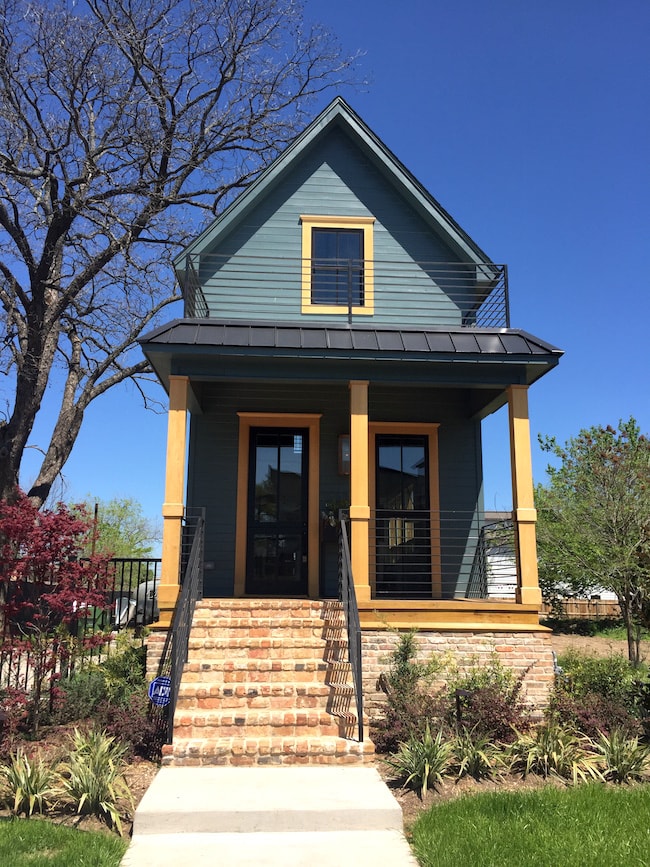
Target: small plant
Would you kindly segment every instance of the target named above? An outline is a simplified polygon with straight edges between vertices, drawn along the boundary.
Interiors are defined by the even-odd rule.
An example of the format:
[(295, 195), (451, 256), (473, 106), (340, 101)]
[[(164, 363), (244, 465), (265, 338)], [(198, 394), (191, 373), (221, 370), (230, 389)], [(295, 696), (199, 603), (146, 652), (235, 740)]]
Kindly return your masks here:
[(525, 777), (528, 773), (534, 773), (544, 777), (555, 776), (577, 783), (578, 779), (582, 781), (603, 779), (598, 767), (598, 757), (590, 747), (593, 743), (570, 728), (561, 726), (556, 721), (550, 721), (540, 725), (532, 734), (518, 734), (517, 740), (512, 744), (509, 751), (513, 770), (522, 771)]
[(35, 759), (30, 759), (22, 750), (18, 750), (8, 765), (0, 766), (0, 774), (2, 778), (3, 798), (16, 815), (24, 814), (29, 817), (35, 812), (42, 813), (50, 800), (57, 796), (59, 777), (56, 767), (45, 763), (40, 755)]
[(94, 731), (83, 733), (75, 729), (72, 741), (73, 749), (63, 775), (62, 791), (79, 813), (91, 813), (103, 819), (121, 835), (122, 829), (120, 817), (119, 802), (126, 799), (132, 802), (130, 791), (123, 775), (123, 759), (126, 748), (104, 732)]
[(400, 743), (408, 741), (412, 737), (422, 739), (427, 725), (438, 724), (444, 718), (446, 709), (443, 702), (431, 692), (431, 679), (444, 665), (447, 660), (433, 657), (423, 661), (417, 659), (417, 649), (414, 630), (400, 634), (397, 644), (388, 658), (388, 668), (386, 673), (381, 675), (377, 686), (387, 694), (385, 718), (376, 723), (373, 729), (373, 738), (378, 753), (392, 753), (398, 750)]
[(629, 738), (623, 730), (613, 729), (608, 736), (601, 734), (596, 744), (596, 750), (601, 758), (604, 778), (613, 782), (622, 783), (641, 779), (647, 770), (650, 763), (650, 748), (640, 743), (638, 737)]
[(475, 729), (470, 730), (463, 728), (457, 733), (452, 742), (454, 762), (458, 778), (465, 776), (471, 776), (478, 780), (492, 777), (503, 764), (503, 757), (502, 752), (498, 744), (494, 743), (490, 736), (479, 732)]
[(399, 778), (403, 780), (405, 786), (420, 790), (420, 797), (424, 799), (429, 787), (441, 782), (452, 762), (453, 754), (451, 743), (443, 741), (443, 734), (440, 730), (435, 738), (431, 734), (429, 725), (427, 723), (423, 738), (412, 737), (406, 742), (401, 744), (396, 754), (385, 762), (397, 773)]

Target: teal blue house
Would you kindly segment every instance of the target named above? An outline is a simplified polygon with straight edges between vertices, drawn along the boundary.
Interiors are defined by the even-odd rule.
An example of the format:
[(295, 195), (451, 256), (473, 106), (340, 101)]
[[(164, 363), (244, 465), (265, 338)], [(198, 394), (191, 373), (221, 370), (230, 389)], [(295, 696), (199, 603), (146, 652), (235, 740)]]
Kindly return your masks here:
[[(538, 634), (540, 598), (537, 576), (527, 388), (559, 363), (559, 349), (510, 324), (507, 267), (493, 262), (342, 99), (337, 98), (175, 261), (184, 300), (184, 314), (143, 337), (141, 346), (170, 399), (164, 518), (163, 575), (159, 592), (160, 628), (168, 626), (179, 590), (183, 515), (192, 508), (205, 509), (205, 542), (202, 575), (204, 597), (330, 598), (338, 594), (340, 509), (350, 537), (350, 562), (362, 630), (414, 627), (432, 634)], [(512, 516), (495, 526), (485, 519), (481, 420), (504, 405), (509, 411), (514, 505)], [(499, 598), (489, 593), (489, 545), (511, 552), (517, 578), (512, 594)]]

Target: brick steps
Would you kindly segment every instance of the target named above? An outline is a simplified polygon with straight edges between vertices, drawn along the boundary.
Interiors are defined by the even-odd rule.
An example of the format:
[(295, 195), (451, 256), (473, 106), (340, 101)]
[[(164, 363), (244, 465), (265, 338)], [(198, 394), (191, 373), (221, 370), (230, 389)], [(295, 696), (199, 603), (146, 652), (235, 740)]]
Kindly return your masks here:
[[(325, 643), (329, 646), (324, 648), (324, 638), (311, 636), (299, 637), (289, 637), (277, 636), (267, 637), (245, 636), (234, 638), (227, 636), (199, 636), (193, 626), (189, 642), (189, 660), (202, 659), (206, 657), (217, 658), (223, 656), (229, 659), (241, 657), (250, 658), (308, 658), (322, 661), (325, 648), (334, 656), (341, 655), (344, 651), (343, 641)], [(219, 628), (215, 626), (211, 632)]]
[[(331, 686), (318, 682), (307, 682), (298, 684), (294, 682), (282, 683), (240, 684), (210, 683), (205, 685), (183, 684), (179, 691), (177, 709), (201, 708), (206, 709), (227, 709), (244, 708), (253, 709), (326, 708), (331, 695)], [(347, 685), (342, 685), (341, 690), (347, 694)]]
[(345, 737), (347, 733), (345, 729), (347, 720), (334, 718), (327, 712), (317, 710), (268, 710), (231, 709), (216, 711), (195, 710), (177, 712), (175, 718), (175, 730), (181, 738), (228, 737), (241, 736), (245, 730), (246, 736), (257, 737), (286, 736), (291, 737), (338, 736)]
[(233, 764), (349, 764), (373, 761), (374, 747), (370, 741), (359, 745), (354, 739), (357, 726), (347, 653), (347, 644), (339, 603), (304, 600), (254, 599), (205, 600), (197, 604), (189, 644), (189, 656), (182, 679), (174, 722), (173, 745), (164, 750), (163, 765)]
[(173, 746), (173, 761), (169, 761), (172, 746), (163, 747), (163, 764), (196, 766), (201, 765), (239, 765), (243, 766), (273, 764), (280, 765), (308, 764), (313, 765), (370, 763), (374, 761), (374, 745), (369, 741), (359, 742), (338, 737), (226, 737), (213, 739), (189, 738), (175, 738)]
[(192, 660), (186, 665), (183, 677), (183, 684), (196, 683), (213, 683), (218, 684), (249, 683), (253, 684), (266, 683), (270, 684), (291, 682), (296, 683), (312, 682), (316, 678), (324, 680), (328, 676), (329, 664), (322, 660), (304, 660), (297, 662), (292, 659), (273, 660), (240, 658), (236, 660), (206, 660), (202, 661)]

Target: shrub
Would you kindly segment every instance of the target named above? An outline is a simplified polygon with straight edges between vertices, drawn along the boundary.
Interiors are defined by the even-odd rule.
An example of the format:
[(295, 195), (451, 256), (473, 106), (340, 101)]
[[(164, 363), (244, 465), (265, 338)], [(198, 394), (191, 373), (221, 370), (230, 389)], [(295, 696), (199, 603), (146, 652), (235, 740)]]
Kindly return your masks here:
[(618, 654), (602, 657), (594, 656), (570, 649), (557, 660), (563, 671), (562, 683), (568, 692), (577, 697), (585, 696), (590, 693), (595, 693), (628, 707), (632, 707), (637, 673), (626, 658)]
[(51, 766), (45, 763), (40, 755), (36, 759), (31, 759), (20, 749), (8, 764), (0, 768), (0, 774), (2, 779), (3, 799), (14, 813), (30, 816), (36, 811), (42, 813), (50, 800), (56, 797), (58, 791), (57, 786), (59, 776), (55, 765)]
[(399, 748), (400, 743), (407, 741), (412, 737), (423, 738), (428, 724), (440, 725), (446, 714), (446, 705), (438, 697), (431, 694), (430, 687), (431, 678), (443, 667), (444, 663), (432, 657), (425, 662), (416, 660), (415, 632), (401, 633), (397, 644), (390, 656), (387, 673), (379, 680), (387, 695), (385, 718), (373, 724), (373, 739), (378, 753), (393, 752)]
[(441, 782), (445, 774), (451, 765), (453, 756), (451, 744), (443, 740), (443, 731), (439, 731), (436, 737), (432, 737), (429, 725), (427, 723), (423, 737), (420, 738), (413, 736), (407, 741), (401, 744), (396, 754), (390, 759), (384, 760), (394, 770), (405, 786), (420, 790), (421, 799), (425, 797), (429, 787)]
[(101, 666), (91, 666), (80, 671), (67, 680), (61, 680), (58, 688), (60, 692), (60, 706), (54, 717), (55, 721), (59, 723), (67, 723), (84, 719), (94, 715), (99, 705), (105, 698), (105, 678)]
[(520, 734), (510, 748), (509, 753), (513, 770), (520, 771), (525, 775), (535, 773), (547, 778), (552, 775), (577, 783), (578, 779), (586, 781), (588, 777), (592, 779), (602, 779), (598, 766), (598, 758), (591, 748), (591, 742), (570, 728), (561, 726), (553, 720), (540, 725), (532, 734)]
[(146, 691), (146, 647), (142, 645), (141, 640), (133, 639), (127, 632), (121, 632), (102, 666), (107, 698), (112, 704), (125, 706), (129, 703), (131, 695), (135, 692)]
[(0, 755), (7, 756), (12, 750), (19, 734), (23, 731), (28, 719), (29, 709), (28, 696), (24, 690), (12, 687), (5, 687), (0, 692), (0, 713), (2, 717), (2, 724), (0, 728)]
[(96, 722), (125, 746), (129, 755), (137, 755), (150, 760), (155, 760), (159, 757), (165, 736), (149, 713), (149, 704), (148, 695), (143, 691), (131, 693), (126, 704), (113, 705), (106, 701), (97, 706)]
[(502, 665), (498, 657), (493, 656), (487, 665), (480, 665), (476, 661), (471, 668), (463, 673), (457, 673), (448, 681), (447, 696), (449, 704), (448, 722), (504, 742), (512, 741), (515, 736), (514, 730), (527, 731), (531, 724), (531, 709), (522, 696), (523, 682), (526, 672), (517, 675), (510, 669)]
[(72, 738), (73, 749), (63, 775), (62, 791), (64, 795), (74, 806), (78, 813), (91, 813), (104, 820), (122, 834), (119, 803), (126, 798), (132, 802), (129, 789), (123, 775), (123, 760), (125, 753), (125, 747), (103, 731), (94, 730), (84, 733), (76, 729)]
[(603, 776), (608, 780), (619, 783), (627, 782), (640, 779), (646, 771), (650, 762), (650, 750), (647, 746), (640, 744), (637, 737), (631, 738), (623, 730), (613, 729), (609, 736), (601, 734), (596, 744), (596, 749), (602, 761), (603, 769)]
[(593, 739), (598, 737), (600, 733), (608, 734), (615, 729), (623, 731), (629, 736), (641, 733), (641, 723), (623, 704), (596, 693), (590, 692), (580, 696), (573, 695), (560, 685), (552, 693), (549, 709), (549, 717), (553, 718), (561, 725), (572, 727)]

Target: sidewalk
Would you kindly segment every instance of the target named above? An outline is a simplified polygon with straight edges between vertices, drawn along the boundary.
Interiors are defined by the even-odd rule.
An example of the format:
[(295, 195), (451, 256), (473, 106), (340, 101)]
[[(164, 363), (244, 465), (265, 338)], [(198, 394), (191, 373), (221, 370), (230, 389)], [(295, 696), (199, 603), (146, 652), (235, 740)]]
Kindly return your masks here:
[(373, 767), (243, 767), (161, 768), (136, 811), (132, 840), (121, 867), (169, 867), (187, 862), (196, 867), (218, 864), (222, 867), (272, 867), (328, 867), (344, 860), (358, 867), (413, 867), (417, 864), (403, 835), (401, 808)]

